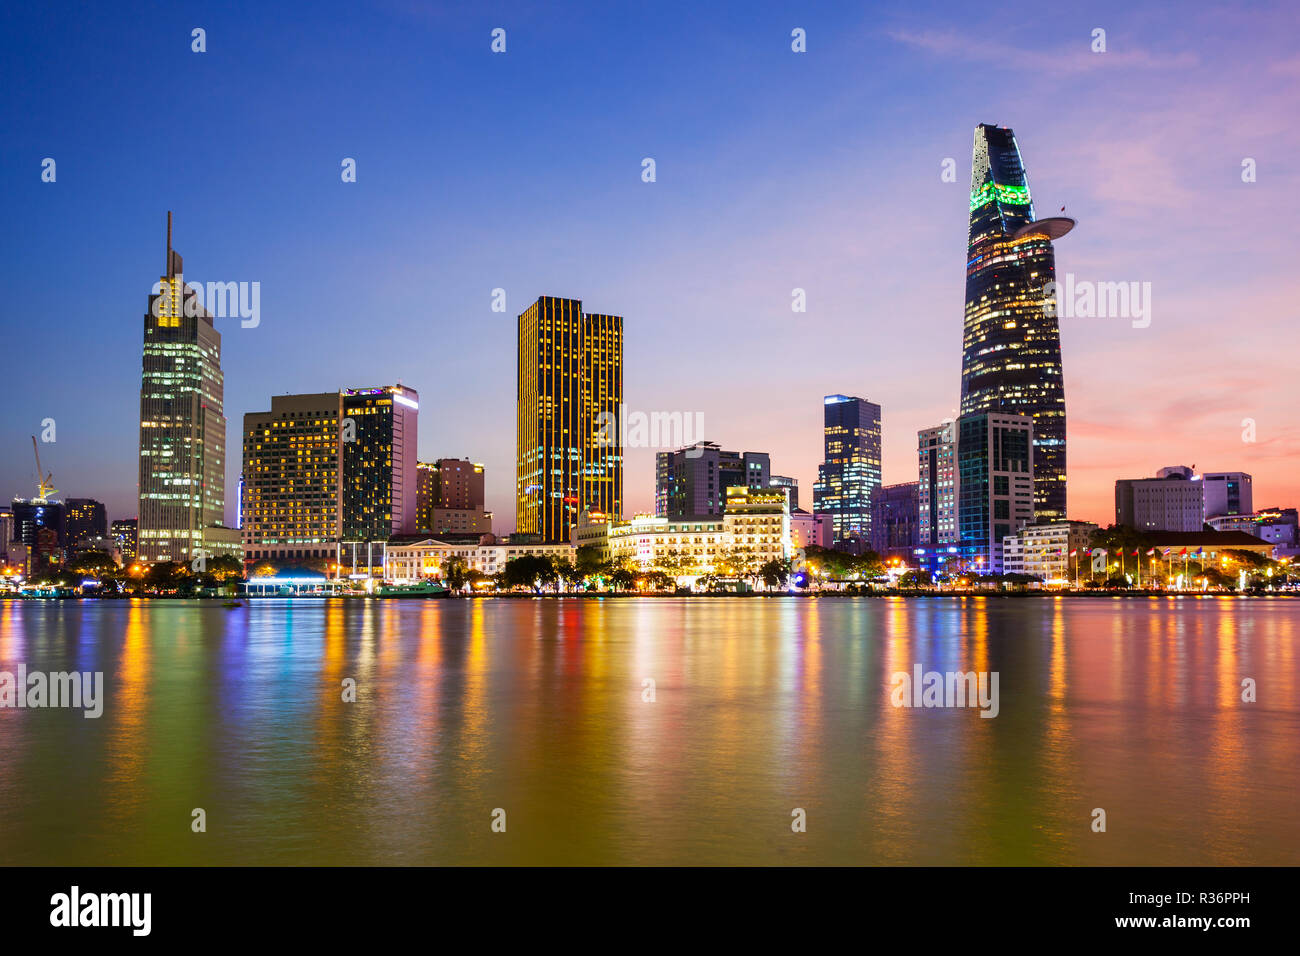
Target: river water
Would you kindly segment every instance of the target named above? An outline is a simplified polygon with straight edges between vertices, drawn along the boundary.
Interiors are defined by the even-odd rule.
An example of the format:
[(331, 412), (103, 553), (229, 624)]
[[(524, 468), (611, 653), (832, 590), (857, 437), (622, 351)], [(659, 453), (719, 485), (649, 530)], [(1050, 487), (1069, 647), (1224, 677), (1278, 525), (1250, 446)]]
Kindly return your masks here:
[[(1285, 598), (933, 597), (912, 598), (675, 598), (260, 601), (230, 610), (213, 601), (0, 602), (0, 672), (103, 672), (102, 716), (89, 720), (77, 709), (0, 708), (0, 864), (1300, 864), (1300, 601)], [(997, 674), (997, 716), (983, 717), (978, 707), (896, 707), (892, 674), (927, 671)]]

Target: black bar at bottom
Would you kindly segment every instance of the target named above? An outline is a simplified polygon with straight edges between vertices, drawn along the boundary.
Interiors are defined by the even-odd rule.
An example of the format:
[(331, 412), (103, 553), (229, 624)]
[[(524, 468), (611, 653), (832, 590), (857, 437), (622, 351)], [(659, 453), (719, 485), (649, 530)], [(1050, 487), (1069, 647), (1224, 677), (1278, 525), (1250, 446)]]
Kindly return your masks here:
[(862, 941), (887, 928), (924, 944), (956, 945), (971, 930), (991, 941), (1096, 938), (1185, 941), (1197, 937), (1229, 945), (1260, 929), (1277, 933), (1294, 925), (1295, 868), (1059, 868), (691, 869), (185, 868), (0, 868), (0, 930), (7, 943), (21, 938), (68, 939), (79, 943), (208, 940), (309, 942), (313, 940), (368, 941), (468, 930), (485, 941), (515, 933), (577, 937), (625, 924), (632, 937), (653, 938), (688, 919), (736, 937), (785, 931), (823, 933), (846, 923)]

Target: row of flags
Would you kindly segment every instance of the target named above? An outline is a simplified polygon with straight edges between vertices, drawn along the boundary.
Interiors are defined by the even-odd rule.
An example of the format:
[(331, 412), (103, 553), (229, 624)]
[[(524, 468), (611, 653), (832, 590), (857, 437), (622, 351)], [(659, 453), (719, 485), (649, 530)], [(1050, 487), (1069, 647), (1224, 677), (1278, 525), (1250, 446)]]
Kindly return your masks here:
[[(1211, 553), (1202, 549), (1193, 552), (1186, 547), (1177, 553), (1177, 557), (1200, 557)], [(1167, 557), (1174, 554), (1174, 548), (1167, 548), (1162, 551), (1153, 547), (1145, 552), (1145, 556), (1153, 556), (1158, 553)], [(1098, 548), (1086, 553), (1094, 557), (1113, 553), (1105, 549)], [(1124, 549), (1120, 548), (1112, 552), (1118, 556), (1124, 556)], [(1079, 554), (1079, 548), (1069, 551), (1069, 556), (1074, 557)], [(1131, 553), (1131, 557), (1140, 555), (1140, 549), (1136, 548)], [(1062, 549), (1056, 549), (1052, 554), (1060, 554)]]

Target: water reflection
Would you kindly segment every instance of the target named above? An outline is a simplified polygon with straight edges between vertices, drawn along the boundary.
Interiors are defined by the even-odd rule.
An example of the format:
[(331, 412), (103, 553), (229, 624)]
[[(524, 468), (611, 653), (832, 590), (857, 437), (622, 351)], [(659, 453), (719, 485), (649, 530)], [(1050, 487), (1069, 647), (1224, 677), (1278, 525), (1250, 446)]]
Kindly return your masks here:
[[(0, 709), (0, 862), (82, 864), (382, 863), (1289, 864), (1300, 862), (1300, 824), (1292, 809), (1300, 781), (1300, 605), (1290, 601), (1201, 598), (1015, 600), (938, 597), (914, 600), (474, 600), (431, 602), (259, 602), (235, 610), (203, 603), (0, 603), (0, 670), (103, 670), (107, 701), (99, 721), (69, 711)], [(975, 709), (894, 708), (889, 701), (892, 673), (926, 670), (999, 672), (1000, 714), (984, 720)], [(1096, 806), (1107, 810), (1108, 833), (1089, 829)], [(207, 812), (207, 833), (190, 829), (194, 808)], [(1257, 702), (1242, 702), (1243, 679), (1256, 681)], [(807, 833), (790, 830), (796, 807), (807, 815)], [(506, 833), (491, 831), (497, 809), (505, 812)]]

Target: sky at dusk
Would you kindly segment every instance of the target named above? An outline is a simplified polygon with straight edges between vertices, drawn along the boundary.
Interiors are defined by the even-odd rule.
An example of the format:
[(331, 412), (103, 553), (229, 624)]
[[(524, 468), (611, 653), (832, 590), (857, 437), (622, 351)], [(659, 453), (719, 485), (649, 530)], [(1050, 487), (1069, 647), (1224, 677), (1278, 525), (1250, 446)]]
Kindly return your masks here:
[[(624, 387), (629, 410), (703, 413), (705, 437), (729, 449), (770, 451), (773, 472), (797, 477), (808, 508), (821, 452), (822, 396), (854, 394), (883, 405), (884, 482), (916, 480), (916, 431), (953, 414), (958, 405), (972, 129), (981, 121), (1015, 128), (1039, 217), (1065, 210), (1079, 225), (1055, 246), (1058, 273), (1082, 281), (1151, 283), (1150, 326), (1122, 318), (1063, 318), (1070, 517), (1112, 523), (1114, 482), (1176, 464), (1253, 474), (1255, 506), (1300, 506), (1300, 378), (1296, 372), (1300, 297), (1300, 8), (1293, 3), (901, 4), (473, 4), (321, 1), (291, 13), (265, 3), (6, 4), (0, 15), (0, 319), (4, 412), (0, 417), (0, 498), (36, 492), (30, 437), (53, 417), (58, 440), (40, 453), (62, 494), (106, 500), (110, 519), (135, 515), (142, 321), (149, 289), (162, 273), (168, 209), (188, 280), (261, 282), (261, 325), (220, 319), (228, 428), (227, 517), (233, 522), (243, 414), (269, 408), (271, 395), (403, 382), (421, 392), (419, 458), (465, 457), (484, 463), (496, 532), (514, 528), (516, 315), (540, 294), (566, 296), (625, 319)], [(654, 449), (627, 450), (625, 512), (652, 510)], [(192, 28), (206, 29), (207, 53), (191, 53)], [(793, 28), (807, 30), (807, 53), (791, 52)], [(343, 158), (356, 159), (357, 183), (340, 181)], [(41, 182), (43, 158), (57, 160), (57, 182)], [(508, 312), (492, 312), (492, 289), (506, 289)], [(791, 312), (794, 287), (806, 289), (807, 313)], [(506, 53), (490, 52), (495, 27), (506, 29)], [(642, 158), (655, 159), (657, 182), (642, 182)], [(1106, 30), (1106, 53), (1092, 52), (1094, 28)], [(1242, 182), (1245, 158), (1255, 160), (1256, 182)], [(941, 177), (947, 159), (956, 160), (956, 183)]]

